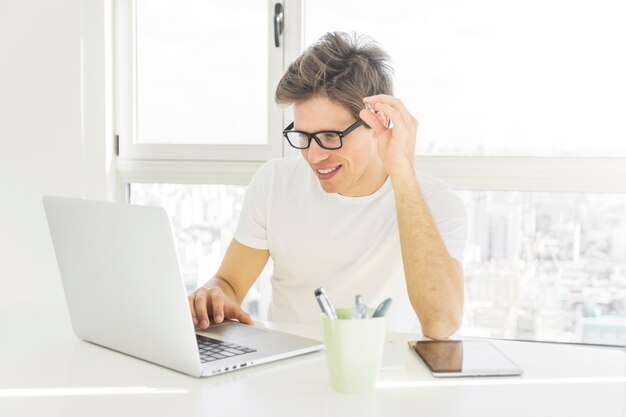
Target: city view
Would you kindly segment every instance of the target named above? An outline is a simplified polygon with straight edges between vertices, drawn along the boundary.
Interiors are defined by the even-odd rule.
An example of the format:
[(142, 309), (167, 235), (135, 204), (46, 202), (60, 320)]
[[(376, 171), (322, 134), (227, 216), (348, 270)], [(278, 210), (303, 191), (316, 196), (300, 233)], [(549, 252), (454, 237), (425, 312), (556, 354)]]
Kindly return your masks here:
[[(619, 194), (598, 194), (476, 191), (460, 191), (469, 217), (469, 233), (464, 262), (466, 297), (464, 321), (460, 335), (583, 343), (626, 344), (626, 196)], [(189, 291), (206, 282), (216, 271), (236, 227), (246, 189), (244, 186), (160, 184), (131, 184), (131, 202), (135, 204), (164, 206), (172, 219), (185, 283)], [(271, 291), (269, 281), (272, 265), (270, 261), (259, 279), (246, 298), (244, 307), (257, 319), (265, 319)]]
[(460, 193), (468, 211), (470, 230), (465, 253), (466, 309), (463, 334), (495, 337), (593, 343), (626, 344), (626, 196), (615, 194), (533, 193), (519, 192), (465, 192)]

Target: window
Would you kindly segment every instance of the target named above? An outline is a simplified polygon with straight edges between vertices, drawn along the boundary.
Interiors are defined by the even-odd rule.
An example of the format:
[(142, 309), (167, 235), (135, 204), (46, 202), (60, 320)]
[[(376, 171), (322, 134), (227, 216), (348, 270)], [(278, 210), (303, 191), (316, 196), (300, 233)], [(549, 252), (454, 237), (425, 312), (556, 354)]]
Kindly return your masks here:
[(620, 1), (608, 0), (592, 3), (555, 0), (505, 4), (485, 0), (442, 2), (428, 0), (410, 3), (394, 0), (381, 5), (370, 0), (335, 2), (325, 0), (305, 2), (304, 45), (309, 45), (328, 31), (341, 30), (367, 34), (380, 43), (392, 56), (396, 77), (396, 93), (420, 122), (416, 152), (416, 166), (446, 180), (462, 193), (470, 216), (470, 235), (464, 268), (466, 275), (466, 312), (462, 334), (496, 337), (626, 344), (626, 272), (625, 268), (626, 204), (626, 143), (620, 139), (626, 135), (626, 128), (620, 115), (626, 112), (626, 82), (619, 74), (626, 72), (626, 55), (619, 40), (626, 36), (626, 30), (619, 18), (626, 9)]
[(414, 2), (391, 0), (382, 5), (372, 0), (350, 0), (346, 1), (316, 0), (305, 3), (305, 45), (309, 45), (327, 31), (342, 30), (367, 34), (379, 42), (391, 55), (396, 73), (397, 93), (417, 118), (421, 121), (417, 153), (432, 155), (565, 156), (626, 156), (626, 125), (622, 120), (626, 110), (626, 80), (620, 75), (626, 73), (626, 58), (621, 39), (626, 38), (626, 28), (622, 23), (626, 5), (618, 0), (603, 0), (595, 2), (572, 2), (565, 0), (535, 0), (516, 3), (485, 0), (464, 1), (460, 0), (447, 1), (425, 0)]
[[(268, 143), (268, 54), (267, 30), (268, 10), (264, 2), (252, 1), (225, 2), (193, 0), (183, 2), (163, 0), (137, 0), (136, 5), (137, 98), (137, 143), (220, 144), (247, 144), (260, 145)], [(226, 18), (228, 16), (237, 16), (237, 21)]]
[[(283, 69), (283, 47), (270, 44), (273, 34), (270, 24), (274, 16), (273, 4), (249, 0), (230, 2), (187, 0), (180, 2), (168, 0), (132, 0), (116, 3), (115, 45), (116, 55), (116, 119), (120, 156), (127, 161), (219, 160), (262, 161), (282, 154), (282, 139), (269, 133), (282, 130), (282, 111), (273, 103), (273, 92)], [(139, 165), (130, 170), (143, 170)]]
[[(621, 117), (626, 111), (626, 54), (619, 40), (626, 37), (626, 28), (620, 23), (626, 7), (616, 0), (571, 3), (563, 0), (534, 0), (523, 4), (499, 3), (487, 0), (442, 2), (427, 0), (412, 3), (391, 0), (383, 5), (368, 0), (333, 2), (326, 0), (241, 1), (236, 4), (194, 0), (180, 2), (139, 0), (116, 3), (116, 116), (120, 145), (118, 170), (122, 183), (129, 184), (132, 203), (165, 205), (173, 216), (188, 287), (192, 288), (213, 273), (235, 227), (239, 200), (254, 172), (266, 159), (296, 153), (283, 143), (280, 131), (292, 118), (291, 109), (279, 109), (273, 102), (274, 89), (287, 65), (323, 33), (336, 30), (360, 32), (377, 40), (391, 55), (396, 77), (396, 93), (420, 122), (416, 154), (417, 169), (445, 180), (463, 196), (470, 215), (471, 233), (465, 261), (467, 300), (463, 333), (468, 335), (599, 343), (623, 343), (626, 332), (625, 290), (626, 158), (626, 127)], [(262, 317), (269, 287), (266, 280), (252, 291)], [(275, 3), (283, 4), (284, 31), (274, 43)], [(218, 205), (223, 214), (213, 215), (207, 205)], [(215, 107), (215, 96), (229, 103)], [(196, 219), (187, 213), (204, 213)]]
[(626, 195), (620, 194), (462, 191), (461, 195), (467, 208), (470, 221), (469, 237), (465, 252), (466, 314), (464, 321), (464, 334), (495, 337), (617, 344), (626, 344)]

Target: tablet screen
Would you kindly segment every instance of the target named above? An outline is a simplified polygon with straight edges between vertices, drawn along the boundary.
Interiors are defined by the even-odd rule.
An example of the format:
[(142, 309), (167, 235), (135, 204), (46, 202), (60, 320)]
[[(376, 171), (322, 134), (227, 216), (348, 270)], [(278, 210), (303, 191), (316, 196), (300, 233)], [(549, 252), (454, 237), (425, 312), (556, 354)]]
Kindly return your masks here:
[(482, 340), (446, 340), (442, 341), (424, 341), (408, 342), (411, 347), (430, 369), (434, 376), (469, 376), (492, 375), (520, 375), (522, 370), (490, 342)]

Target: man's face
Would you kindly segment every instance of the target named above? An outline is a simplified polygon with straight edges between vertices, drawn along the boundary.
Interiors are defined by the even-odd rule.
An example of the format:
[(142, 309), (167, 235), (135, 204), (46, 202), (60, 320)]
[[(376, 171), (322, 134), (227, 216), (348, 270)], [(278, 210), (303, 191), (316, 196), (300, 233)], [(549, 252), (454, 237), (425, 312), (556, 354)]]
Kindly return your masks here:
[[(364, 196), (372, 194), (381, 187), (386, 178), (381, 161), (377, 152), (376, 141), (373, 137), (373, 130), (361, 125), (343, 138), (343, 145), (340, 149), (330, 150), (321, 148), (316, 141), (312, 140), (309, 148), (301, 150), (302, 155), (308, 163), (317, 177), (324, 191), (331, 193), (337, 193), (347, 196)], [(310, 132), (329, 131), (343, 131), (357, 120), (343, 106), (328, 99), (320, 96), (294, 104), (294, 130)]]

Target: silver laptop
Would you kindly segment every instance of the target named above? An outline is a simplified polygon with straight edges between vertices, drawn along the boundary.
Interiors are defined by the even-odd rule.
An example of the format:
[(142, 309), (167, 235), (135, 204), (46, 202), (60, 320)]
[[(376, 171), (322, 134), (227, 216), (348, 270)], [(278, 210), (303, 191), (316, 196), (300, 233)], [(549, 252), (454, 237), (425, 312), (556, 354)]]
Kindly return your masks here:
[(217, 325), (212, 325), (205, 331), (195, 331), (179, 266), (170, 220), (163, 208), (46, 196), (43, 200), (73, 328), (76, 335), (84, 340), (194, 376), (210, 376), (319, 350), (324, 345), (319, 341), (230, 321)]

